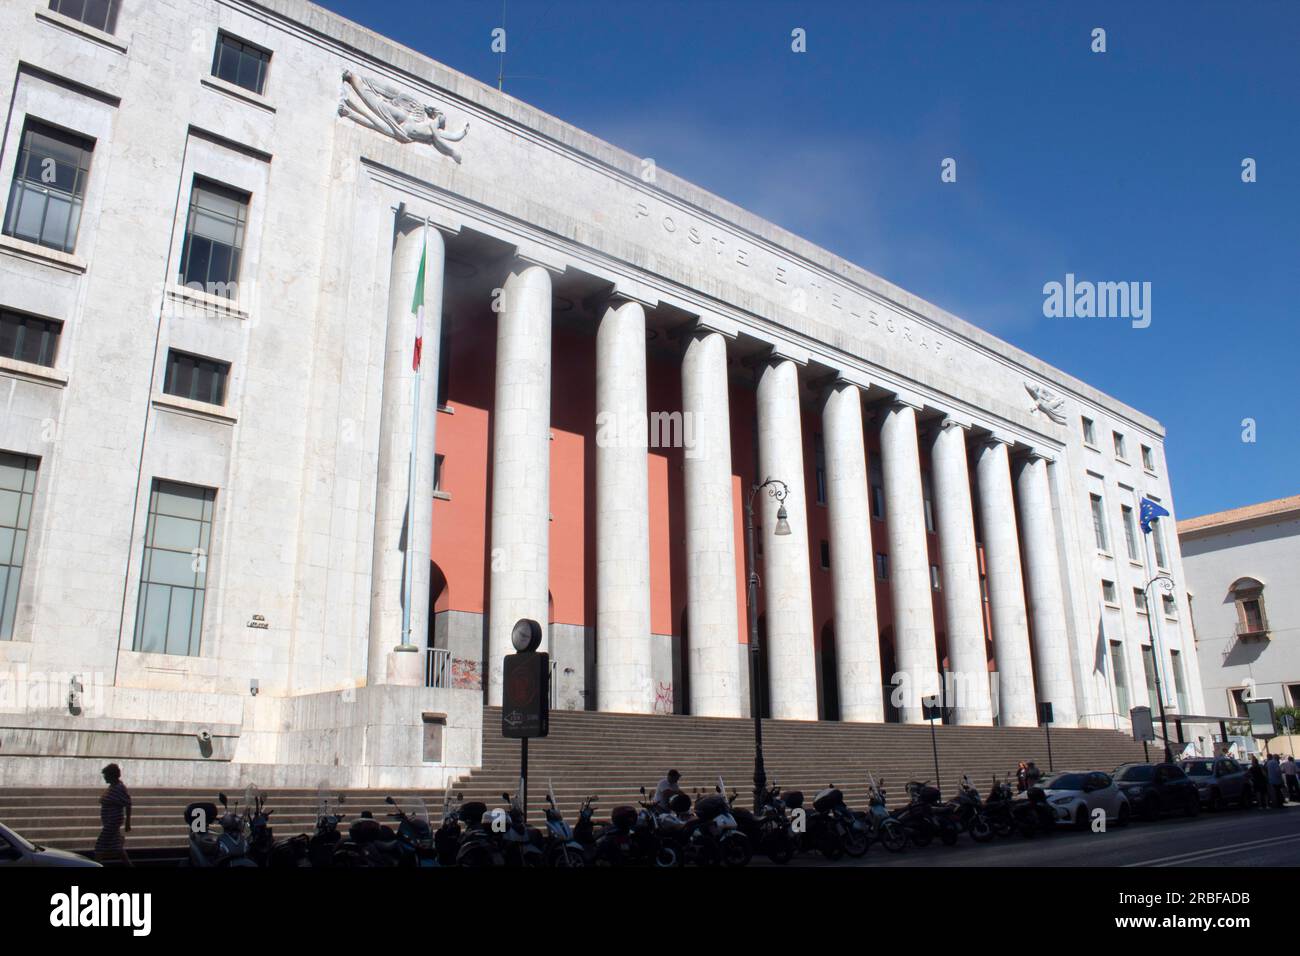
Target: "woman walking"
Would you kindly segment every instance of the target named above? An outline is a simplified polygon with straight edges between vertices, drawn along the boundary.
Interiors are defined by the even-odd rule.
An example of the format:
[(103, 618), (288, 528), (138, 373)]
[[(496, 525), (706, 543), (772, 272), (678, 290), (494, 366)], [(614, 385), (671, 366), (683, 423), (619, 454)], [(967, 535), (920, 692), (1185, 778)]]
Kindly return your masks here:
[(100, 798), (100, 812), (102, 829), (96, 841), (95, 852), (97, 860), (102, 863), (110, 861), (133, 866), (126, 853), (124, 832), (131, 832), (131, 795), (121, 780), (121, 771), (117, 764), (110, 764), (101, 770), (108, 787)]

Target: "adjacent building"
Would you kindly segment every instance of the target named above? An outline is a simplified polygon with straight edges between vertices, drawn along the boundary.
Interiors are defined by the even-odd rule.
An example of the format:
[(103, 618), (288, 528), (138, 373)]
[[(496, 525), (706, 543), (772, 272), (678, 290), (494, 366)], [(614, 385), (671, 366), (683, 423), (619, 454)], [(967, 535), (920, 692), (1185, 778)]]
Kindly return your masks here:
[(1206, 705), (1213, 714), (1246, 717), (1245, 702), (1250, 699), (1272, 699), (1276, 707), (1300, 707), (1300, 499), (1298, 495), (1179, 521), (1178, 535), (1184, 558), (1187, 591), (1194, 622)]
[(1178, 541), (1158, 521), (1148, 537), (1136, 525), (1143, 496), (1174, 512), (1159, 422), (923, 300), (645, 161), (303, 0), (12, 0), (0, 8), (0, 84), (8, 108), (0, 148), (0, 668), (0, 776), (5, 782), (92, 783), (105, 756), (132, 760), (134, 782), (436, 786), (479, 763), (484, 706), (500, 702), (502, 658), (518, 618), (544, 624), (556, 707), (740, 717), (750, 713), (745, 509), (755, 506), (760, 705), (773, 718), (919, 722), (924, 698), (937, 693), (955, 724), (1033, 726), (1047, 701), (1058, 726), (1125, 727), (1130, 706), (1152, 705), (1158, 673), (1171, 711), (1203, 712)]

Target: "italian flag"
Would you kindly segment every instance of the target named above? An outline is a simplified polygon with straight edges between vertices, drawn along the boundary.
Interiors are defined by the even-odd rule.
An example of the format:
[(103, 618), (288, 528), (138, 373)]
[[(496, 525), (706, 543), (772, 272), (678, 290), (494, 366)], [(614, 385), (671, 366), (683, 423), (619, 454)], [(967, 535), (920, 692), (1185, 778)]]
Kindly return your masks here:
[(419, 372), (421, 363), (425, 305), (425, 277), (427, 250), (427, 240), (422, 252), (422, 254), (416, 281), (411, 311), (416, 317), (416, 323), (413, 358), (413, 371)]

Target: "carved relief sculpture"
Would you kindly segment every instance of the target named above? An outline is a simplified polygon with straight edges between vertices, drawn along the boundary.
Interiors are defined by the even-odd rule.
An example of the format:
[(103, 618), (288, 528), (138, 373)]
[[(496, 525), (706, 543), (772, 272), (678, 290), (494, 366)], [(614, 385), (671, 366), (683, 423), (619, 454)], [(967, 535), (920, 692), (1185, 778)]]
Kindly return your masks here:
[(1066, 418), (1064, 410), (1065, 399), (1058, 397), (1044, 386), (1026, 382), (1025, 387), (1030, 396), (1034, 399), (1035, 404), (1031, 411), (1040, 411), (1057, 424), (1066, 424)]
[(349, 71), (344, 71), (338, 114), (362, 125), (394, 138), (402, 143), (420, 142), (430, 145), (459, 164), (462, 156), (451, 144), (462, 140), (468, 132), (468, 122), (457, 132), (446, 133), (446, 115), (436, 107), (422, 104), (393, 86), (361, 77)]

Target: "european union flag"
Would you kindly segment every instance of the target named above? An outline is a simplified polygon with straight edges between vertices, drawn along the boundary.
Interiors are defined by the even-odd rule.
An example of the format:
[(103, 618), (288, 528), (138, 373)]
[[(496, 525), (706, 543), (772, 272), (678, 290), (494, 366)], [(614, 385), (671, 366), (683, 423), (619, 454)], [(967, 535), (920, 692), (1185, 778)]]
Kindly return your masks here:
[(1144, 534), (1149, 534), (1151, 530), (1151, 523), (1159, 518), (1170, 514), (1167, 510), (1153, 500), (1143, 497), (1140, 502), (1140, 525)]

